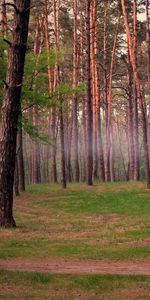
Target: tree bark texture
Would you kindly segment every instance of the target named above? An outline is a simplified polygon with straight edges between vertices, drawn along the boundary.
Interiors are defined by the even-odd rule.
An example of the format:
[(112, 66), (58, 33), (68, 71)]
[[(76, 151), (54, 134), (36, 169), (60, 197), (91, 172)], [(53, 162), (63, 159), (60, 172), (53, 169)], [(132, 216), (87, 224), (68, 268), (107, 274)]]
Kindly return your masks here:
[(11, 227), (16, 225), (13, 216), (13, 194), (14, 174), (15, 168), (16, 146), (18, 119), (20, 111), (20, 105), (21, 91), (24, 68), (25, 57), (27, 44), (28, 29), (30, 6), (30, 0), (15, 0), (14, 20), (14, 24), (13, 35), (9, 56), (9, 62), (8, 69), (5, 86), (4, 97), (2, 111), (2, 125), (0, 145), (0, 226)]
[[(73, 164), (74, 180), (75, 182), (79, 182), (79, 167), (78, 148), (78, 98), (76, 92), (73, 97), (73, 101), (72, 106), (73, 104), (72, 110), (73, 108), (73, 122), (72, 141), (72, 154)], [(73, 44), (73, 87), (76, 88), (78, 84), (78, 48), (77, 29), (77, 13), (78, 5), (77, 0), (74, 0), (74, 5), (73, 9), (74, 13), (74, 25)]]
[(91, 84), (91, 60), (90, 41), (91, 43), (90, 34), (90, 5), (91, 1), (90, 0), (86, 0), (86, 61), (87, 81), (87, 106), (87, 155), (86, 159), (88, 160), (86, 161), (87, 167), (87, 184), (92, 186), (93, 182), (93, 136), (93, 126), (92, 107), (92, 103)]

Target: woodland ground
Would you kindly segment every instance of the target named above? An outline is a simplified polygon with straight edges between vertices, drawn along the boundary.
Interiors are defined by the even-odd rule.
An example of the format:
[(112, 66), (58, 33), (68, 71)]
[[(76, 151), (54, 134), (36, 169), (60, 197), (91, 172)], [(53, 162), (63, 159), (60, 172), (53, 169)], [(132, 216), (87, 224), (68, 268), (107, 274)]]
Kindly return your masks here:
[[(15, 209), (14, 214), (18, 227), (15, 229), (0, 229), (0, 299), (65, 299), (69, 300), (78, 299), (108, 299), (112, 300), (123, 299), (133, 299), (146, 300), (150, 299), (150, 276), (144, 276), (146, 267), (150, 266), (150, 191), (145, 188), (145, 183), (130, 183), (96, 184), (92, 187), (88, 187), (84, 184), (76, 184), (70, 185), (65, 191), (58, 185), (41, 185), (31, 186), (27, 188), (27, 192), (15, 199)], [(81, 271), (69, 272), (73, 274), (56, 274), (57, 270), (51, 274), (45, 273), (46, 271), (43, 266), (48, 262), (58, 262), (65, 265), (79, 265)], [(98, 275), (91, 272), (82, 272), (82, 266), (93, 263), (93, 267), (99, 264), (103, 266), (107, 265), (106, 273), (112, 273), (111, 275), (102, 273)], [(38, 269), (34, 268), (34, 262), (41, 262), (41, 267)], [(114, 270), (116, 266), (120, 266), (120, 271), (116, 271), (117, 275)], [(62, 269), (57, 273), (67, 273)], [(128, 272), (123, 273), (126, 267)], [(29, 269), (24, 267), (29, 265)], [(16, 265), (10, 265), (14, 262)]]

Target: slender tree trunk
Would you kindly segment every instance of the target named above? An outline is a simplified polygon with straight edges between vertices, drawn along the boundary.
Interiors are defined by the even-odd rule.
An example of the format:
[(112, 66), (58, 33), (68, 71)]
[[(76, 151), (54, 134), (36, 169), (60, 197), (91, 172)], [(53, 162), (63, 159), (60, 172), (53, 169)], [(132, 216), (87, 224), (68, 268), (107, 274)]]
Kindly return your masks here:
[(134, 122), (134, 132), (133, 130), (134, 136), (134, 180), (139, 180), (140, 178), (140, 169), (139, 152), (139, 124), (138, 107), (137, 90), (135, 85), (134, 84), (133, 91), (133, 96), (134, 104), (133, 102), (134, 108), (133, 120)]
[(109, 158), (110, 164), (110, 175), (112, 183), (115, 179), (114, 162), (114, 155), (113, 136), (113, 132), (112, 113), (112, 88), (113, 72), (115, 56), (117, 41), (118, 32), (118, 28), (120, 20), (120, 15), (117, 20), (116, 25), (114, 36), (114, 42), (112, 52), (110, 68), (109, 77), (109, 81), (108, 100), (108, 118), (107, 135), (107, 139), (109, 150), (110, 160)]
[(90, 0), (86, 0), (86, 61), (87, 81), (87, 106), (87, 159), (86, 163), (87, 165), (87, 183), (88, 185), (92, 185), (93, 183), (92, 177), (93, 171), (93, 128), (92, 123), (93, 125), (92, 110), (92, 103), (91, 84), (91, 61), (90, 56), (91, 58), (90, 51), (90, 41), (91, 43), (90, 34), (90, 5), (91, 1)]
[(48, 0), (45, 0), (44, 5), (44, 14), (45, 18), (44, 20), (45, 34), (46, 46), (48, 54), (48, 68), (47, 66), (48, 74), (48, 78), (49, 90), (51, 93), (53, 85), (52, 75), (52, 71), (50, 65), (50, 60), (49, 56), (50, 50), (50, 45), (49, 30), (48, 14)]
[[(41, 51), (42, 53), (43, 41), (44, 37), (43, 32), (44, 19), (39, 17), (38, 16), (36, 29), (35, 36), (34, 49), (34, 53), (36, 57), (36, 63), (33, 75), (33, 79), (31, 87), (32, 90), (34, 85), (34, 78), (36, 75), (38, 62), (40, 57)], [(32, 164), (33, 168), (32, 171), (33, 171), (32, 175), (33, 183), (41, 183), (41, 162), (40, 145), (38, 139), (33, 143), (33, 149), (32, 160), (33, 160)], [(39, 134), (39, 128), (38, 130), (39, 124), (39, 114), (38, 107), (35, 105), (33, 108), (33, 113), (32, 115), (33, 119), (33, 123), (36, 127), (37, 137)], [(36, 87), (36, 86), (34, 87), (35, 89)]]
[(125, 161), (125, 160), (122, 147), (121, 136), (121, 132), (119, 124), (119, 121), (117, 117), (117, 129), (119, 144), (119, 148), (122, 160), (123, 167), (125, 179), (128, 180), (128, 175), (126, 170)]
[[(86, 122), (86, 98), (84, 95), (82, 98), (82, 125), (81, 123), (82, 129), (83, 142), (82, 145), (82, 181), (86, 181), (86, 173), (87, 175), (86, 168), (86, 144), (87, 146), (86, 135), (87, 130), (86, 127), (87, 123)], [(80, 63), (81, 67), (80, 70), (81, 82), (83, 82), (85, 81), (85, 77), (84, 62), (84, 45), (85, 47), (84, 38), (84, 33), (85, 25), (83, 20), (83, 16), (81, 13), (80, 20), (81, 33), (80, 40), (80, 51), (81, 55), (80, 56)]]
[(147, 64), (148, 68), (147, 66), (148, 80), (148, 98), (149, 96), (148, 105), (148, 137), (149, 145), (148, 143), (149, 149), (149, 161), (150, 159), (150, 29), (149, 12), (149, 0), (146, 0), (146, 33), (147, 49)]
[(15, 195), (18, 196), (20, 195), (19, 190), (19, 180), (18, 167), (18, 163), (17, 154), (16, 156), (15, 169), (14, 184)]
[[(55, 107), (51, 107), (50, 110), (50, 129), (51, 147), (50, 152), (51, 150), (51, 181), (54, 183), (58, 182), (57, 181), (57, 173), (56, 154), (56, 109)], [(48, 11), (48, 2), (49, 1), (45, 0), (44, 4), (45, 14), (45, 23), (44, 21), (45, 29), (46, 44), (48, 55), (48, 76), (49, 92), (51, 93), (53, 89), (56, 90), (57, 80), (57, 74), (56, 69), (55, 67), (54, 78), (54, 82), (53, 84), (52, 71), (50, 65), (50, 57), (49, 59), (50, 51), (50, 45), (49, 30)], [(56, 1), (53, 1), (54, 20), (55, 20), (54, 24), (55, 26), (55, 32), (56, 34)], [(55, 35), (55, 47), (57, 47), (56, 42), (57, 44), (57, 39)]]
[(22, 116), (20, 113), (20, 125), (18, 131), (18, 136), (17, 140), (18, 144), (18, 151), (17, 155), (18, 167), (19, 186), (19, 190), (22, 192), (25, 191), (25, 176), (24, 165), (23, 148), (23, 144), (22, 127)]
[[(66, 188), (67, 184), (66, 175), (66, 157), (65, 144), (64, 125), (63, 106), (63, 100), (61, 96), (58, 91), (58, 97), (57, 97), (59, 105), (60, 131), (60, 135), (61, 155), (61, 177), (62, 187), (65, 188)], [(59, 0), (53, 0), (54, 21), (55, 39), (55, 48), (56, 60), (54, 74), (54, 89), (55, 91), (57, 86), (59, 90), (60, 78), (60, 70), (58, 64), (57, 57), (57, 53), (59, 50), (59, 13), (60, 5)]]
[(67, 187), (66, 176), (66, 164), (65, 160), (66, 162), (65, 155), (65, 147), (64, 132), (64, 128), (63, 111), (63, 102), (60, 96), (60, 110), (59, 108), (60, 116), (60, 135), (61, 151), (61, 177), (62, 187), (65, 188)]
[[(50, 121), (51, 119), (50, 130), (52, 144), (51, 151), (51, 181), (55, 183), (57, 182), (57, 172), (56, 155), (57, 153), (56, 148), (57, 150), (56, 143), (56, 113), (55, 102), (53, 107), (51, 107), (51, 114)], [(57, 25), (58, 10), (57, 1), (55, 0), (53, 0), (53, 4), (54, 24), (54, 33), (55, 31), (54, 40), (54, 44), (56, 56), (56, 59), (57, 60), (58, 42), (58, 23)], [(49, 66), (48, 72), (49, 84), (49, 89), (51, 93), (52, 90), (56, 91), (56, 88), (58, 84), (58, 66), (57, 61), (56, 61), (54, 70), (53, 88), (51, 84), (52, 80), (51, 70)], [(47, 34), (48, 43), (47, 48), (50, 52), (50, 45), (48, 33)]]
[[(72, 129), (73, 119), (73, 115), (72, 110), (69, 117), (68, 115), (67, 126), (67, 148), (66, 146), (67, 154), (67, 159), (66, 163), (67, 175), (67, 180), (70, 182), (72, 182), (72, 175), (71, 160), (71, 151), (72, 135)], [(68, 109), (69, 111), (69, 108)]]
[(130, 180), (134, 180), (134, 166), (135, 168), (134, 159), (134, 141), (133, 136), (134, 132), (133, 121), (133, 92), (132, 94), (133, 81), (132, 76), (133, 78), (132, 66), (131, 66), (129, 53), (128, 52), (127, 67), (127, 71), (128, 89), (128, 144), (129, 162), (129, 178)]
[[(95, 62), (94, 66), (95, 76), (95, 89), (96, 107), (96, 118), (97, 136), (97, 156), (99, 160), (100, 164), (100, 177), (102, 181), (105, 181), (105, 175), (104, 158), (103, 143), (102, 136), (101, 123), (100, 104), (100, 68), (98, 56), (99, 52), (98, 41), (99, 34), (98, 30), (97, 13), (97, 8), (98, 2), (99, 1), (95, 0), (94, 11), (95, 26), (94, 27), (94, 54)], [(97, 164), (98, 166), (98, 162), (97, 160)]]
[[(33, 142), (32, 160), (32, 181), (34, 184), (38, 184), (41, 183), (41, 160), (40, 145), (38, 139), (34, 141)], [(38, 108), (35, 106), (33, 109), (33, 123), (36, 129), (36, 134), (38, 137), (39, 133), (38, 127), (39, 125), (39, 115)]]
[[(133, 179), (135, 180), (139, 180), (140, 176), (140, 170), (139, 153), (139, 131), (138, 127), (139, 123), (138, 116), (138, 97), (137, 90), (135, 82), (134, 81), (133, 92), (134, 110), (134, 149), (134, 174)], [(134, 11), (133, 20), (133, 48), (135, 57), (136, 67), (137, 65), (137, 1), (135, 0), (133, 2), (133, 13)]]
[(107, 95), (108, 85), (107, 74), (106, 53), (107, 39), (106, 41), (107, 31), (106, 33), (107, 27), (107, 6), (105, 7), (104, 20), (104, 29), (103, 51), (103, 68), (104, 72), (103, 73), (104, 91), (104, 100), (105, 118), (105, 130), (106, 134), (105, 141), (105, 179), (107, 182), (110, 181), (110, 147), (108, 139), (107, 131), (108, 125), (108, 99)]
[[(72, 142), (72, 156), (74, 168), (73, 166), (74, 177), (74, 181), (76, 182), (79, 182), (79, 170), (78, 151), (78, 113), (77, 109), (78, 105), (78, 100), (76, 92), (73, 97), (73, 123)], [(76, 88), (78, 84), (78, 57), (77, 59), (78, 54), (77, 47), (78, 43), (77, 34), (77, 13), (78, 5), (77, 0), (74, 0), (74, 5), (73, 9), (74, 13), (74, 26), (73, 45), (73, 87)]]
[(15, 6), (16, 8), (14, 12), (14, 25), (12, 41), (10, 49), (8, 70), (6, 79), (2, 112), (2, 128), (1, 132), (0, 155), (1, 158), (0, 163), (0, 226), (11, 227), (16, 225), (13, 216), (13, 193), (14, 175), (15, 169), (16, 147), (17, 131), (18, 121), (20, 110), (20, 105), (21, 91), (23, 76), (25, 57), (27, 41), (30, 6), (30, 0), (15, 0)]
[[(146, 32), (147, 48), (147, 53), (148, 69), (148, 78), (149, 90), (150, 88), (150, 26), (149, 22), (150, 24), (149, 19), (149, 0), (146, 0), (146, 26), (147, 24), (146, 28)], [(149, 92), (150, 94), (150, 91)]]
[(92, 98), (93, 117), (93, 178), (97, 179), (98, 177), (98, 154), (97, 135), (97, 120), (96, 101), (96, 93), (95, 68), (95, 36), (96, 18), (96, 4), (95, 0), (93, 0), (92, 2), (91, 0), (90, 15), (90, 39), (91, 37), (90, 46), (91, 64), (91, 80)]

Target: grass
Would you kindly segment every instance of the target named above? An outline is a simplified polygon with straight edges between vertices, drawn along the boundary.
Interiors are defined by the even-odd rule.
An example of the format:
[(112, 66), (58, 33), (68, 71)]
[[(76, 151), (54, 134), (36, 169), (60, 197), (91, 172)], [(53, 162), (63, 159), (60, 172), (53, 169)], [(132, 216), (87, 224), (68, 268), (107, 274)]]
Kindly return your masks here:
[(19, 257), (34, 258), (53, 258), (62, 257), (84, 259), (134, 260), (150, 259), (150, 191), (145, 189), (145, 183), (109, 183), (107, 184), (100, 184), (89, 188), (84, 184), (78, 184), (70, 185), (67, 190), (63, 190), (59, 185), (37, 185), (29, 186), (26, 193), (15, 199), (15, 205), (14, 212), (18, 227), (15, 229), (0, 229), (0, 235), (3, 237), (0, 240), (0, 258), (15, 258)]
[(123, 300), (133, 299), (146, 300), (150, 299), (150, 277), (146, 276), (134, 276), (100, 275), (88, 275), (84, 276), (66, 275), (55, 275), (55, 276), (43, 273), (15, 272), (0, 270), (0, 299), (20, 299), (35, 299), (68, 300), (81, 299), (92, 300), (96, 299), (111, 300), (118, 300), (121, 298)]
[[(98, 184), (93, 187), (88, 187), (84, 184), (76, 184), (70, 185), (65, 191), (58, 185), (34, 185), (28, 187), (26, 192), (14, 200), (14, 213), (18, 228), (14, 229), (0, 229), (0, 259), (17, 258), (26, 258), (30, 259), (37, 258), (46, 259), (51, 258), (84, 259), (116, 261), (150, 261), (150, 191), (146, 189), (144, 183), (128, 183)], [(44, 273), (16, 272), (0, 270), (0, 300), (20, 299), (27, 300), (31, 299), (42, 300), (46, 299), (53, 300), (76, 300), (80, 299), (93, 300), (134, 300), (150, 300), (150, 276), (88, 275), (83, 276), (67, 275), (52, 275)]]

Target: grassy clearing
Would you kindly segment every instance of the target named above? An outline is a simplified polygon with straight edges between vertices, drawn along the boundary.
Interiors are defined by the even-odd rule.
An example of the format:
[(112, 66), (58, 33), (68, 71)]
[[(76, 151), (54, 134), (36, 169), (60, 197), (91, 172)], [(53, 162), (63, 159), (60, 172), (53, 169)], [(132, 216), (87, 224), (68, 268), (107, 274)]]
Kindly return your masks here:
[[(85, 184), (75, 185), (71, 185), (64, 192), (59, 185), (48, 186), (44, 185), (29, 186), (26, 193), (15, 199), (15, 217), (18, 227), (15, 229), (0, 229), (0, 258), (43, 258), (68, 258), (110, 260), (141, 261), (150, 259), (150, 191), (146, 190), (144, 183), (116, 183), (114, 184), (100, 184), (88, 189)], [(89, 300), (99, 299), (108, 300), (150, 300), (150, 277), (146, 276), (134, 276), (92, 275), (86, 276), (64, 275), (52, 275), (40, 273), (19, 272), (15, 272), (0, 270), (0, 300), (18, 299), (29, 300), (29, 299), (70, 300), (84, 299)]]
[(18, 226), (17, 229), (0, 229), (0, 258), (26, 257), (27, 258), (59, 258), (63, 257), (83, 259), (98, 259), (121, 260), (137, 260), (150, 259), (150, 191), (146, 190), (144, 183), (115, 183), (111, 184), (100, 184), (90, 188), (83, 184), (78, 184), (70, 185), (67, 190), (63, 190), (59, 185), (37, 185), (28, 187), (27, 192), (15, 200), (15, 217)]
[(144, 276), (122, 276), (104, 275), (106, 276), (98, 275), (86, 276), (64, 275), (52, 275), (40, 273), (17, 272), (13, 272), (1, 270), (0, 273), (0, 300), (13, 299), (33, 299), (66, 300), (75, 300), (81, 299), (92, 300), (96, 299), (111, 300), (120, 300), (120, 296), (122, 300), (134, 299), (138, 300), (146, 300), (150, 299), (150, 277)]

